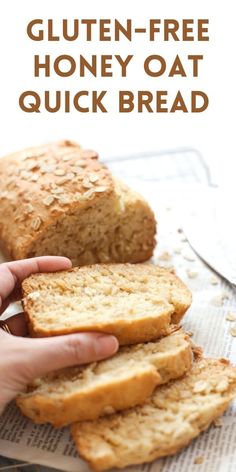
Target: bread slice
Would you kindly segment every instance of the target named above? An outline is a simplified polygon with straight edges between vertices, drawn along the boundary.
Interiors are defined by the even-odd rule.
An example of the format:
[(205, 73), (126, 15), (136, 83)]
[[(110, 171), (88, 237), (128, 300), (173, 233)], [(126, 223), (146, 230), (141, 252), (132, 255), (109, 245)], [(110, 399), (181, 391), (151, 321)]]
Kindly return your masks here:
[(155, 244), (156, 225), (154, 215), (147, 202), (139, 195), (123, 184), (114, 180), (109, 170), (99, 162), (97, 152), (84, 150), (76, 143), (69, 141), (34, 147), (20, 151), (0, 159), (0, 240), (3, 250), (10, 258), (19, 259), (50, 254), (69, 257), (75, 266), (103, 262), (140, 262), (149, 259), (152, 255)]
[(116, 336), (121, 344), (129, 344), (149, 341), (167, 334), (171, 323), (176, 323), (181, 319), (191, 302), (191, 294), (185, 285), (173, 274), (169, 271), (151, 264), (114, 264), (109, 265), (100, 265), (86, 266), (56, 273), (35, 274), (26, 279), (23, 283), (23, 302), (25, 311), (28, 317), (30, 333), (35, 336), (49, 336), (75, 332), (92, 331), (111, 333)]
[(17, 403), (23, 413), (37, 423), (51, 422), (56, 427), (66, 425), (76, 421), (96, 419), (100, 416), (142, 404), (152, 393), (155, 387), (183, 375), (192, 365), (192, 355), (191, 342), (186, 334), (180, 330), (155, 342), (122, 347), (116, 355), (112, 358), (85, 366), (68, 368), (51, 373), (30, 386), (27, 393), (22, 394), (17, 398)]
[(228, 406), (230, 401), (236, 396), (236, 370), (225, 360), (205, 359), (194, 363), (190, 372), (183, 378), (156, 389), (155, 393), (145, 405), (138, 407), (94, 421), (79, 423), (72, 426), (72, 433), (80, 455), (96, 470), (104, 470), (114, 467), (121, 468), (133, 464), (141, 464), (165, 456), (173, 454), (186, 445), (208, 427), (217, 417), (221, 415)]

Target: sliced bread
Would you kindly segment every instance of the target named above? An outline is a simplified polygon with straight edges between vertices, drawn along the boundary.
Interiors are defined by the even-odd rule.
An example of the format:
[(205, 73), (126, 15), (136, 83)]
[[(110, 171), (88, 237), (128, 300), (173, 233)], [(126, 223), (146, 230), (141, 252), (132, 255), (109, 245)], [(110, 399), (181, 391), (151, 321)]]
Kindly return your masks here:
[(152, 393), (155, 387), (183, 375), (192, 365), (192, 352), (190, 340), (186, 334), (179, 330), (155, 342), (122, 347), (112, 358), (85, 366), (78, 366), (56, 371), (36, 381), (28, 388), (28, 392), (20, 395), (17, 400), (18, 405), (23, 413), (37, 423), (51, 422), (56, 427), (66, 425), (76, 421), (94, 419), (106, 414), (110, 414), (116, 411), (142, 404)]
[(118, 339), (120, 344), (129, 344), (149, 341), (167, 334), (171, 323), (178, 323), (191, 303), (191, 293), (178, 277), (169, 271), (151, 264), (108, 264), (100, 265), (86, 266), (56, 273), (46, 273), (33, 275), (23, 281), (23, 302), (25, 311), (28, 318), (30, 334), (36, 336), (51, 336), (74, 332), (95, 331), (114, 334)]
[(194, 363), (193, 367), (184, 378), (174, 381), (157, 389), (151, 398), (145, 405), (138, 407), (94, 421), (79, 423), (72, 426), (72, 433), (80, 455), (96, 470), (104, 470), (114, 467), (121, 468), (133, 464), (139, 464), (152, 461), (158, 458), (176, 453), (179, 449), (185, 446), (202, 431), (208, 428), (215, 418), (221, 415), (228, 406), (230, 401), (236, 396), (236, 370), (225, 360), (204, 359)]

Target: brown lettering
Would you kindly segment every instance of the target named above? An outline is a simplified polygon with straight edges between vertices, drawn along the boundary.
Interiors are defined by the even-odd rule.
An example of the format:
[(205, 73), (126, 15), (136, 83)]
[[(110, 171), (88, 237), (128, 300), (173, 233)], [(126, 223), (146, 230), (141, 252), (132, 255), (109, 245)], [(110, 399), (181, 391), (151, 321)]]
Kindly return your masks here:
[(132, 112), (134, 108), (134, 104), (133, 102), (134, 98), (134, 94), (132, 92), (128, 91), (120, 91), (119, 94), (119, 112), (121, 113)]
[(97, 22), (97, 20), (95, 19), (82, 19), (81, 22), (81, 24), (85, 24), (86, 26), (86, 39), (87, 41), (91, 41), (92, 39), (92, 25), (96, 24)]
[(203, 26), (205, 25), (209, 25), (209, 20), (207, 19), (199, 19), (198, 22), (198, 41), (209, 41), (209, 36), (204, 36), (204, 33), (208, 33), (208, 26), (206, 27)]
[(172, 77), (176, 75), (181, 75), (182, 77), (186, 77), (187, 75), (181, 61), (179, 56), (177, 55), (171, 68), (169, 75), (169, 77)]
[(110, 33), (110, 27), (106, 27), (106, 25), (110, 25), (111, 21), (110, 19), (101, 19), (100, 22), (99, 39), (101, 41), (111, 41), (111, 37), (110, 34), (106, 35), (108, 34), (106, 33)]
[[(32, 113), (40, 113), (40, 111), (39, 109), (41, 104), (41, 100), (39, 95), (36, 92), (32, 91), (26, 91), (20, 95), (19, 100), (19, 105), (21, 109), (25, 112)], [(29, 102), (28, 105), (26, 105), (25, 100), (26, 98), (30, 98), (28, 99), (34, 98), (34, 102)]]
[(127, 75), (127, 67), (129, 63), (133, 57), (133, 55), (128, 55), (124, 61), (121, 57), (122, 56), (116, 55), (115, 56), (117, 60), (121, 66), (122, 72), (122, 77), (126, 77)]
[(193, 77), (198, 77), (198, 62), (199, 60), (203, 60), (203, 55), (188, 55), (188, 59), (193, 61)]
[(48, 41), (59, 41), (60, 39), (60, 37), (59, 36), (55, 36), (53, 33), (53, 21), (54, 20), (50, 19), (48, 21)]
[(143, 107), (145, 107), (147, 111), (153, 113), (152, 107), (150, 105), (153, 99), (153, 96), (151, 92), (147, 91), (143, 91), (138, 93), (138, 111), (139, 113), (143, 112)]
[[(145, 59), (144, 65), (144, 69), (147, 75), (151, 76), (152, 77), (157, 77), (162, 76), (166, 69), (166, 64), (165, 60), (162, 56), (156, 55), (151, 55)], [(160, 69), (156, 71), (152, 71), (150, 68), (150, 63), (153, 61), (158, 61), (161, 65)]]
[[(193, 91), (191, 95), (191, 110), (193, 113), (197, 113), (205, 111), (207, 108), (209, 103), (209, 99), (207, 95), (203, 92), (199, 91)], [(197, 106), (197, 97), (201, 97), (203, 98), (203, 102), (202, 106)]]
[(78, 19), (74, 19), (74, 26), (72, 35), (69, 35), (68, 32), (68, 21), (67, 19), (63, 19), (63, 36), (65, 40), (69, 41), (73, 41), (77, 39), (79, 35), (79, 23)]
[(93, 97), (92, 104), (92, 111), (96, 113), (98, 109), (104, 113), (107, 113), (107, 109), (105, 107), (102, 103), (102, 100), (106, 94), (106, 91), (103, 91), (99, 93), (99, 96), (97, 91), (93, 91), (92, 94), (92, 99)]
[(160, 19), (151, 19), (150, 22), (149, 40), (152, 41), (156, 40), (155, 39), (155, 33), (160, 32), (160, 27), (156, 25), (160, 25)]
[(45, 77), (50, 77), (50, 57), (49, 55), (45, 55), (45, 58), (43, 63), (41, 62), (40, 64), (39, 59), (39, 55), (35, 55), (34, 58), (34, 75), (35, 77), (39, 77), (39, 69), (44, 69), (45, 71)]
[(92, 55), (92, 61), (91, 65), (82, 55), (80, 58), (80, 76), (83, 77), (85, 76), (85, 69), (89, 70), (90, 73), (95, 77), (96, 77), (97, 63), (97, 59), (96, 55)]
[[(54, 64), (54, 69), (57, 75), (63, 77), (67, 77), (72, 76), (76, 69), (76, 63), (73, 57), (69, 55), (61, 55), (56, 58)], [(66, 71), (62, 71), (60, 68), (60, 63), (63, 61), (67, 61), (69, 64), (69, 69)]]
[(45, 108), (48, 112), (53, 113), (54, 113), (60, 110), (61, 104), (61, 95), (60, 91), (56, 91), (55, 103), (54, 107), (50, 105), (51, 93), (50, 91), (45, 91)]
[(173, 113), (177, 111), (183, 111), (184, 113), (188, 113), (188, 111), (183, 98), (180, 91), (179, 90), (176, 96), (172, 106), (170, 110), (170, 113)]
[(193, 34), (193, 27), (188, 25), (193, 25), (194, 21), (193, 19), (183, 19), (183, 29), (182, 40), (185, 41), (194, 41), (194, 35), (191, 35), (192, 32)]
[(33, 30), (33, 26), (41, 24), (40, 25), (44, 24), (42, 19), (33, 19), (27, 26), (27, 34), (31, 40), (36, 41), (42, 41), (44, 38), (44, 34), (42, 29), (39, 30), (37, 35), (34, 34), (32, 30)]
[(114, 25), (115, 33), (115, 41), (119, 41), (120, 39), (120, 31), (130, 42), (132, 39), (132, 24), (131, 19), (127, 19), (126, 22), (126, 27), (124, 27), (116, 18), (115, 21), (115, 27)]
[(164, 22), (164, 41), (169, 41), (169, 34), (175, 41), (179, 41), (179, 37), (177, 36), (176, 31), (178, 31), (179, 27), (179, 23), (177, 20), (173, 19), (165, 19)]

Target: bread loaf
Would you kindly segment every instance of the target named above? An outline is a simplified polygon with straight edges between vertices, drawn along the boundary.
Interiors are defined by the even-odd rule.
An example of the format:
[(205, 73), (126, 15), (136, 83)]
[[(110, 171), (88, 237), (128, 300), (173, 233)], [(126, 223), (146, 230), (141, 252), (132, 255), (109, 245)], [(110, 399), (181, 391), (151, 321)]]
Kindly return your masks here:
[(96, 152), (82, 150), (79, 145), (68, 141), (27, 149), (0, 159), (0, 234), (1, 246), (10, 258), (19, 259), (43, 255), (58, 255), (70, 257), (74, 265), (91, 264), (97, 262), (138, 262), (147, 260), (151, 257), (155, 243), (155, 219), (152, 211), (144, 199), (124, 185), (114, 180), (108, 170), (98, 161)]
[(24, 309), (28, 319), (30, 333), (34, 336), (47, 336), (86, 331), (95, 331), (113, 334), (118, 338), (120, 344), (129, 344), (149, 341), (168, 333), (170, 328), (170, 323), (178, 323), (191, 303), (191, 293), (178, 277), (167, 270), (151, 264), (109, 264), (101, 265), (86, 266), (56, 273), (35, 274), (24, 280), (23, 285), (23, 299)]
[(85, 366), (79, 366), (63, 369), (49, 374), (43, 378), (37, 380), (29, 387), (28, 391), (18, 397), (17, 403), (23, 413), (37, 423), (51, 423), (56, 427), (66, 425), (76, 421), (92, 419), (120, 410), (142, 404), (151, 394), (156, 386), (167, 382), (171, 379), (181, 377), (192, 365), (192, 352), (190, 339), (180, 330), (158, 341), (121, 348), (116, 355), (111, 358)]
[(229, 365), (228, 361), (220, 360), (205, 359), (194, 363), (190, 372), (183, 378), (157, 388), (150, 400), (145, 405), (93, 421), (78, 423), (72, 426), (72, 433), (80, 455), (96, 470), (104, 470), (114, 467), (121, 468), (133, 464), (139, 464), (152, 461), (158, 458), (176, 453), (179, 449), (187, 445), (193, 439), (210, 426), (214, 419), (223, 414), (229, 403), (236, 395), (236, 369)]

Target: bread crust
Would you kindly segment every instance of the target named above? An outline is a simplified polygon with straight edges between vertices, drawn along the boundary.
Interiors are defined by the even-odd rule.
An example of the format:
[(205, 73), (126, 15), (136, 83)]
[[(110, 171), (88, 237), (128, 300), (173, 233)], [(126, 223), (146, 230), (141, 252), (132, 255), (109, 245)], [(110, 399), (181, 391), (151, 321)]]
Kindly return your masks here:
[[(118, 190), (119, 184), (116, 185), (109, 170), (98, 161), (97, 152), (84, 150), (76, 143), (69, 141), (60, 142), (31, 148), (10, 155), (0, 159), (0, 237), (3, 250), (7, 257), (13, 259), (19, 259), (49, 254), (67, 256), (73, 259), (74, 266), (97, 262), (127, 262), (144, 261), (151, 257), (155, 243), (155, 235), (156, 227), (154, 215), (147, 203), (139, 196), (133, 202), (131, 193), (124, 185), (123, 194), (127, 196), (127, 210), (121, 216), (117, 215), (119, 199)], [(136, 225), (137, 241), (129, 251), (117, 251), (114, 240), (116, 228), (127, 224), (127, 218)], [(95, 240), (91, 237), (91, 247), (88, 247), (88, 236), (80, 237), (78, 241), (74, 241), (75, 225), (81, 233), (80, 221), (83, 229), (85, 225), (93, 227), (93, 218), (88, 225), (86, 217), (89, 213), (93, 214), (96, 228), (102, 228), (107, 221), (102, 240)], [(110, 237), (106, 240), (106, 236), (109, 226), (109, 219), (112, 226)], [(105, 247), (104, 255), (102, 249), (110, 243), (111, 247)], [(69, 227), (66, 236), (64, 229)], [(135, 217), (135, 208), (139, 218)]]
[[(0, 235), (3, 247), (13, 259), (20, 259), (28, 256), (32, 246), (45, 229), (56, 221), (63, 213), (76, 207), (83, 208), (92, 202), (85, 199), (74, 200), (75, 192), (84, 194), (87, 190), (83, 187), (82, 180), (77, 179), (79, 171), (84, 178), (87, 174), (96, 173), (99, 177), (99, 185), (105, 188), (104, 192), (93, 193), (93, 201), (109, 198), (114, 191), (114, 184), (108, 169), (98, 162), (97, 152), (84, 150), (77, 144), (70, 141), (61, 141), (61, 142), (29, 148), (0, 159), (0, 170), (1, 182), (0, 187), (1, 195), (0, 218)], [(61, 188), (62, 184), (64, 192), (60, 194), (54, 192), (55, 188)], [(43, 202), (54, 195), (53, 204)], [(63, 203), (67, 200), (60, 200), (60, 195), (67, 196), (68, 203)], [(65, 183), (61, 184), (65, 178), (69, 177)], [(64, 161), (65, 157), (71, 161)], [(80, 169), (79, 163), (84, 166)], [(37, 177), (36, 181), (31, 180)]]
[[(202, 432), (208, 428), (212, 422), (222, 414), (236, 395), (236, 369), (229, 365), (228, 361), (222, 360), (205, 359), (195, 363), (189, 373), (181, 380), (174, 381), (156, 390), (149, 403), (143, 406), (139, 407), (92, 422), (77, 423), (71, 427), (72, 434), (81, 457), (85, 459), (94, 470), (100, 471), (115, 467), (122, 468), (129, 465), (140, 464), (151, 461), (165, 456), (174, 454), (187, 445)], [(184, 395), (189, 381), (191, 385), (192, 397), (196, 396), (196, 403), (191, 405), (191, 396), (188, 402)], [(206, 385), (206, 392), (200, 390), (204, 381)], [(185, 408), (186, 403), (186, 409), (181, 417), (181, 409)], [(194, 392), (195, 385), (199, 392)], [(203, 400), (205, 395), (207, 400)]]
[[(159, 352), (151, 358), (143, 352), (143, 359), (141, 365), (136, 361), (135, 368), (134, 367), (127, 370), (117, 371), (116, 375), (111, 378), (92, 385), (84, 389), (78, 385), (75, 392), (72, 381), (70, 385), (71, 391), (65, 381), (61, 380), (63, 391), (62, 393), (58, 393), (56, 385), (54, 385), (54, 395), (49, 394), (53, 387), (53, 383), (49, 385), (49, 390), (43, 392), (35, 388), (30, 389), (28, 394), (23, 394), (18, 397), (17, 403), (23, 413), (37, 423), (44, 423), (49, 422), (56, 427), (60, 427), (78, 421), (97, 419), (100, 416), (142, 404), (153, 392), (156, 386), (167, 382), (171, 379), (177, 378), (183, 375), (190, 369), (192, 362), (192, 351), (189, 337), (180, 331), (170, 335), (166, 344), (170, 348), (165, 352)], [(47, 378), (41, 381), (42, 385), (47, 383)], [(105, 360), (102, 365), (107, 365), (110, 361)], [(85, 365), (84, 370), (85, 376), (88, 369)], [(70, 369), (66, 370), (68, 376), (70, 374)], [(132, 355), (132, 347), (129, 351), (131, 357)], [(94, 367), (95, 371), (98, 364), (96, 363)], [(73, 368), (71, 374), (75, 375)], [(134, 347), (133, 352), (138, 349)], [(163, 347), (163, 341), (161, 343)]]
[[(23, 293), (23, 303), (24, 309), (28, 322), (29, 331), (31, 336), (42, 337), (66, 334), (77, 332), (92, 331), (102, 332), (115, 335), (119, 341), (120, 345), (131, 344), (141, 342), (146, 342), (168, 334), (171, 323), (178, 323), (190, 305), (192, 297), (190, 291), (178, 277), (167, 270), (150, 264), (136, 264), (135, 266), (130, 264), (109, 264), (105, 265), (100, 265), (86, 266), (79, 268), (75, 268), (55, 274), (35, 274), (24, 280), (22, 285)], [(50, 324), (44, 323), (38, 318), (33, 293), (40, 293), (41, 288), (46, 287), (46, 283), (59, 277), (66, 280), (67, 274), (74, 274), (78, 277), (82, 278), (85, 274), (89, 276), (90, 272), (98, 271), (98, 275), (103, 269), (112, 272), (122, 271), (125, 277), (130, 271), (134, 277), (136, 273), (144, 274), (147, 279), (151, 276), (156, 278), (156, 285), (160, 284), (164, 285), (165, 292), (162, 303), (162, 307), (154, 313), (149, 316), (131, 318), (121, 317), (112, 319), (112, 317), (106, 322), (97, 321), (96, 318), (91, 321), (86, 322), (86, 319), (81, 326), (78, 318), (78, 323), (73, 325), (66, 323), (51, 328)]]

